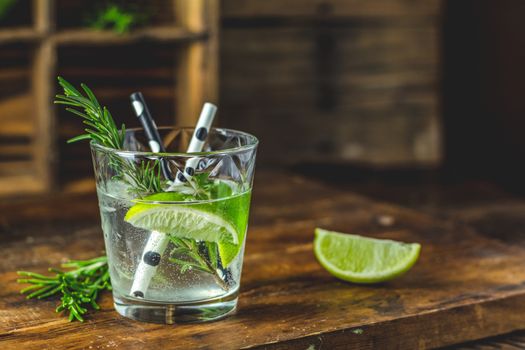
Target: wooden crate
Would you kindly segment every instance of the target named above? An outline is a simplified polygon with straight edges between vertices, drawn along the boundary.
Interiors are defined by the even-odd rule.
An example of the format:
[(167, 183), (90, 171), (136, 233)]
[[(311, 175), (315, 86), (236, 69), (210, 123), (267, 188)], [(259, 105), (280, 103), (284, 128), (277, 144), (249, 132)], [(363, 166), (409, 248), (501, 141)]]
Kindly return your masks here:
[(35, 193), (74, 187), (71, 182), (92, 176), (88, 146), (84, 145), (65, 146), (65, 140), (81, 132), (80, 122), (52, 104), (57, 85), (55, 76), (59, 74), (75, 83), (85, 82), (93, 88), (103, 103), (111, 107), (113, 113), (119, 121), (131, 126), (138, 125), (129, 106), (129, 93), (141, 89), (150, 102), (159, 124), (194, 125), (204, 101), (217, 102), (218, 0), (132, 1), (136, 5), (150, 10), (150, 22), (122, 35), (107, 31), (96, 31), (83, 27), (85, 9), (94, 7), (94, 2), (86, 0), (19, 0), (6, 22), (0, 23), (0, 195)]

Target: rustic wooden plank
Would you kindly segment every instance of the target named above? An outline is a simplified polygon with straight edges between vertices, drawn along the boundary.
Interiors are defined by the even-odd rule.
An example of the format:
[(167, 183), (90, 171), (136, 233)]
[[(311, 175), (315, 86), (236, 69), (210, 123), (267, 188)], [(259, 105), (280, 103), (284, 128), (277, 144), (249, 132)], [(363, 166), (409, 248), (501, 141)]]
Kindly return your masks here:
[[(36, 47), (32, 57), (33, 61), (31, 64), (32, 71), (31, 80), (31, 85), (33, 102), (33, 119), (34, 131), (32, 143), (33, 149), (32, 155), (33, 161), (32, 173), (33, 181), (37, 183), (34, 187), (40, 188), (41, 191), (51, 189), (53, 185), (53, 163), (55, 155), (54, 142), (54, 122), (52, 98), (54, 94), (55, 54), (55, 48), (53, 44), (47, 40), (41, 40)], [(40, 35), (47, 36), (54, 28), (54, 0), (45, 0), (40, 1), (34, 0), (33, 5), (34, 28)]]
[(138, 42), (148, 41), (161, 42), (179, 42), (197, 40), (205, 38), (207, 34), (205, 31), (189, 31), (185, 29), (172, 26), (167, 26), (163, 27), (155, 27), (139, 29), (127, 34), (122, 35), (110, 30), (75, 29), (63, 30), (51, 36), (51, 39), (59, 45), (101, 45), (116, 44), (123, 45)]
[(40, 193), (46, 190), (46, 189), (40, 179), (36, 178), (31, 172), (33, 170), (32, 163), (28, 162), (4, 163), (0, 163), (8, 167), (15, 167), (20, 164), (21, 169), (13, 176), (0, 176), (0, 196), (14, 196), (18, 197), (28, 195), (28, 194), (33, 195), (36, 193)]
[(21, 28), (19, 29), (0, 29), (0, 44), (6, 44), (18, 42), (33, 42), (41, 39), (41, 35), (32, 28)]
[(38, 33), (43, 34), (47, 34), (54, 29), (54, 14), (55, 8), (54, 6), (55, 0), (32, 0), (33, 18), (33, 26)]
[[(0, 100), (0, 135), (7, 137), (14, 137), (21, 136), (29, 138), (32, 134), (34, 130), (34, 127), (31, 116), (31, 94), (23, 94), (22, 95), (18, 95), (5, 99)], [(23, 75), (27, 79), (27, 74)]]
[[(304, 174), (317, 177), (338, 186), (378, 200), (390, 202), (407, 207), (413, 208), (432, 216), (445, 218), (464, 223), (473, 228), (481, 235), (510, 244), (521, 245), (525, 243), (525, 202), (522, 197), (518, 196), (509, 184), (502, 185), (497, 183), (479, 179), (473, 180), (442, 172), (392, 171), (386, 172), (360, 171), (344, 165), (336, 166), (325, 166), (314, 168), (304, 169)], [(337, 178), (324, 176), (322, 175), (338, 173)], [(346, 180), (352, 177), (356, 182)]]
[[(177, 75), (178, 81), (176, 97), (176, 116), (175, 123), (179, 126), (193, 126), (198, 118), (198, 114), (202, 104), (202, 99), (204, 88), (203, 83), (202, 68), (204, 64), (204, 48), (202, 43), (189, 43), (186, 47), (184, 51), (179, 54), (179, 59), (177, 71)], [(189, 2), (185, 1), (177, 1), (177, 22), (183, 26), (197, 30), (204, 28), (203, 14), (202, 13), (204, 2), (203, 0)], [(178, 103), (181, 101), (185, 101), (185, 103)]]
[(285, 164), (322, 160), (356, 162), (375, 166), (436, 165), (441, 157), (438, 86), (438, 29), (434, 23), (405, 23), (401, 21), (390, 21), (378, 24), (334, 24), (328, 20), (319, 24), (249, 25), (227, 25), (222, 31), (222, 50), (221, 65), (223, 76), (221, 80), (223, 125), (255, 133), (262, 140), (260, 161)]
[(512, 333), (499, 336), (459, 345), (445, 348), (440, 350), (489, 350), (493, 349), (504, 350), (521, 350), (525, 348), (525, 331), (512, 332)]
[(127, 77), (132, 76), (146, 80), (153, 78), (156, 79), (160, 79), (172, 82), (172, 79), (166, 77), (171, 75), (174, 70), (170, 67), (161, 66), (151, 67), (142, 67), (138, 69), (130, 67), (123, 67), (117, 71), (111, 67), (82, 67), (65, 65), (65, 67), (61, 67), (61, 72), (66, 76), (70, 76), (75, 78), (87, 76), (100, 78), (101, 79), (114, 79), (116, 78), (125, 80)]
[(176, 126), (194, 126), (199, 116), (203, 103), (207, 101), (217, 103), (218, 91), (218, 81), (217, 77), (218, 71), (218, 0), (204, 0), (186, 1), (176, 1), (177, 23), (187, 29), (197, 31), (207, 31), (209, 35), (207, 41), (187, 43), (184, 49), (179, 55), (177, 78), (178, 79), (176, 101)]
[(34, 55), (32, 69), (32, 87), (34, 102), (34, 123), (37, 133), (34, 137), (33, 144), (34, 148), (33, 155), (34, 162), (35, 180), (42, 183), (41, 187), (50, 190), (55, 184), (53, 182), (53, 171), (56, 160), (56, 150), (54, 144), (56, 126), (55, 125), (53, 98), (54, 94), (56, 55), (55, 47), (51, 41), (43, 41), (36, 49)]
[(222, 3), (223, 19), (221, 68), (223, 77), (221, 81), (223, 125), (256, 133), (262, 141), (260, 161), (287, 164), (324, 159), (339, 162), (354, 162), (378, 167), (415, 165), (422, 166), (436, 166), (441, 160), (441, 132), (439, 110), (439, 33), (440, 1), (415, 4), (403, 0), (382, 2), (340, 1), (289, 1), (285, 6), (275, 1), (234, 1)]
[(220, 1), (216, 0), (208, 0), (205, 4), (206, 20), (209, 35), (206, 44), (204, 54), (206, 58), (204, 69), (205, 80), (204, 83), (204, 101), (219, 104), (219, 54), (220, 56), (219, 47), (220, 24), (219, 19), (220, 15), (219, 11), (220, 5)]
[(2, 49), (2, 60), (5, 64), (0, 71), (0, 77), (3, 88), (0, 88), (0, 195), (13, 195), (20, 188), (20, 195), (41, 191), (42, 187), (38, 180), (32, 175), (34, 171), (32, 138), (35, 130), (33, 119), (33, 111), (31, 107), (32, 97), (30, 87), (31, 71), (27, 66), (30, 56), (30, 51), (27, 47), (13, 45)]
[[(8, 238), (0, 250), (4, 258), (0, 270), (0, 279), (4, 286), (0, 292), (0, 343), (5, 346), (32, 349), (63, 347), (72, 348), (122, 347), (133, 349), (148, 346), (188, 349), (270, 348), (277, 349), (304, 348), (357, 349), (430, 348), (511, 331), (523, 326), (525, 319), (525, 273), (522, 268), (525, 261), (525, 249), (482, 237), (464, 225), (439, 220), (410, 210), (370, 201), (337, 188), (333, 188), (294, 176), (261, 172), (256, 179), (251, 225), (249, 232), (238, 314), (221, 321), (204, 324), (168, 326), (140, 323), (120, 317), (112, 309), (110, 296), (106, 293), (102, 299), (102, 311), (90, 315), (84, 324), (70, 323), (52, 313), (55, 302), (25, 301), (18, 293), (14, 271), (21, 268), (40, 271), (67, 258), (86, 258), (100, 253), (103, 245), (100, 229), (93, 222), (96, 211), (96, 198), (63, 197), (33, 206), (23, 200), (0, 206), (5, 224), (0, 233)], [(372, 236), (422, 242), (422, 256), (414, 269), (402, 278), (377, 286), (359, 286), (341, 282), (328, 275), (317, 263), (312, 253), (311, 240), (316, 226), (361, 233)], [(381, 225), (376, 217), (386, 215), (395, 219), (391, 226)], [(63, 215), (63, 208), (70, 206), (70, 216)], [(34, 220), (30, 222), (26, 219), (32, 212)]]
[(440, 11), (441, 4), (441, 0), (433, 0), (420, 2), (407, 0), (379, 0), (373, 1), (351, 0), (330, 0), (326, 1), (314, 0), (288, 0), (284, 6), (283, 1), (273, 0), (227, 0), (222, 2), (222, 6), (221, 10), (225, 18), (296, 17), (310, 17), (319, 15), (337, 17), (377, 18), (434, 16)]
[(14, 68), (3, 69), (0, 69), (0, 80), (6, 79), (7, 80), (11, 80), (11, 79), (15, 80), (20, 79), (27, 79), (28, 75), (28, 69), (24, 67), (18, 67)]
[(30, 145), (22, 143), (11, 143), (13, 144), (8, 144), (4, 145), (0, 144), (0, 158), (4, 156), (8, 156), (23, 157), (23, 158), (28, 157), (28, 159), (31, 155), (32, 148)]
[[(3, 183), (4, 187), (8, 187), (9, 181), (15, 179), (19, 176), (23, 176), (28, 175), (32, 172), (33, 166), (32, 160), (12, 160), (8, 161), (1, 161), (2, 166), (0, 168), (0, 176), (4, 179), (2, 183)], [(14, 186), (9, 186), (11, 191)]]

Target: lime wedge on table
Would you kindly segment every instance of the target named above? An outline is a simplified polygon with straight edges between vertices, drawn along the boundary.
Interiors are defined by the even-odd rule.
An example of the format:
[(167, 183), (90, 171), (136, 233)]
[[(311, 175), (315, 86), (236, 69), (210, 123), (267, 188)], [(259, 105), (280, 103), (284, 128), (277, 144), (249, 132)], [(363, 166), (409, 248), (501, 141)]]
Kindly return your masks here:
[(420, 251), (420, 245), (416, 243), (409, 244), (390, 240), (383, 240), (329, 231), (317, 228), (315, 232), (314, 251), (319, 262), (329, 273), (343, 280), (358, 283), (375, 283), (392, 279), (408, 271), (418, 259)]
[[(129, 209), (124, 219), (133, 226), (152, 231), (153, 230), (178, 237), (217, 243), (222, 265), (226, 268), (240, 251), (246, 230), (250, 193), (248, 193), (208, 202), (184, 204), (180, 203), (181, 198), (179, 193), (173, 192), (165, 192), (152, 195), (144, 198), (145, 202), (139, 202)], [(180, 202), (175, 204), (151, 203), (156, 201), (169, 202)]]

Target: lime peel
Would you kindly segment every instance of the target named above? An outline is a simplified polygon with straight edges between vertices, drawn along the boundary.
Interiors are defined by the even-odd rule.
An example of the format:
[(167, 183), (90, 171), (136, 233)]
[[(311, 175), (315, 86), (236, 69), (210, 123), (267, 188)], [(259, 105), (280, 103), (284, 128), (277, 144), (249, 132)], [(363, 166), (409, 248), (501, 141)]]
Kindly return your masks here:
[(320, 264), (332, 275), (343, 280), (356, 283), (376, 283), (390, 280), (403, 274), (411, 268), (418, 259), (421, 247), (419, 243), (404, 243), (390, 240), (370, 238), (357, 235), (340, 233), (317, 228), (315, 231), (314, 248), (315, 255)]

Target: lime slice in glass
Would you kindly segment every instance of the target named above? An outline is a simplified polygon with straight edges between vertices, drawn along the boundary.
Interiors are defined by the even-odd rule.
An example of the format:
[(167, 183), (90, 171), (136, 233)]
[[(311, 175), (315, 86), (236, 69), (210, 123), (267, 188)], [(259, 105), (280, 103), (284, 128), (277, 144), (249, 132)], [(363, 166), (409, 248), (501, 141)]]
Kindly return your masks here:
[[(152, 231), (156, 231), (182, 238), (184, 238), (217, 243), (222, 266), (227, 268), (240, 252), (245, 237), (248, 221), (248, 217), (251, 192), (247, 191), (241, 194), (215, 200), (183, 203), (187, 196), (176, 192), (157, 193), (144, 198), (144, 202), (139, 202), (129, 209), (124, 219), (133, 226)], [(153, 203), (156, 202), (177, 202), (172, 204), (166, 203)]]
[(126, 214), (125, 221), (136, 227), (152, 231), (154, 230), (163, 233), (172, 235), (177, 237), (218, 243), (223, 242), (238, 245), (239, 241), (239, 236), (236, 230), (232, 224), (221, 217), (213, 213), (195, 208), (191, 205), (173, 204), (148, 204), (138, 203), (131, 208)]
[(317, 228), (315, 232), (314, 247), (314, 252), (319, 262), (329, 273), (343, 280), (356, 283), (376, 283), (392, 279), (408, 271), (418, 259), (420, 251), (420, 244), (414, 243), (410, 244), (389, 240), (383, 240), (329, 231)]

